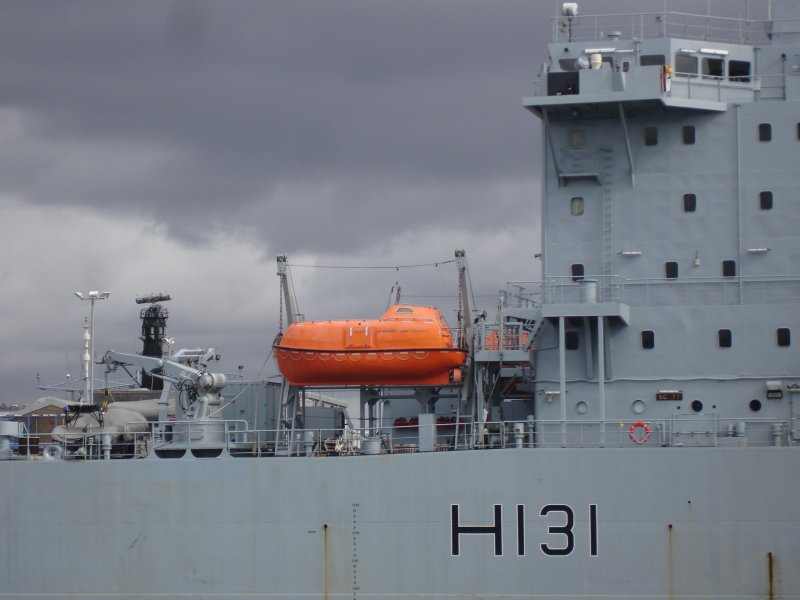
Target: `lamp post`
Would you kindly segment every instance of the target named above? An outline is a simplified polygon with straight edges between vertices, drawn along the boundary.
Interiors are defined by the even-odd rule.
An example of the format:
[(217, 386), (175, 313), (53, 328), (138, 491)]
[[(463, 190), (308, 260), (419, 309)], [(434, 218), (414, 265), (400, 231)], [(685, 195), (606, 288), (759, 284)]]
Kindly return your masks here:
[[(84, 360), (86, 376), (85, 387), (85, 402), (89, 403), (93, 403), (94, 382), (93, 375), (94, 342), (93, 327), (93, 318), (95, 301), (105, 299), (110, 296), (110, 292), (90, 291), (85, 295), (80, 292), (74, 292), (75, 296), (82, 300), (90, 302), (90, 314), (88, 330), (84, 333)], [(86, 342), (89, 342), (88, 346)]]

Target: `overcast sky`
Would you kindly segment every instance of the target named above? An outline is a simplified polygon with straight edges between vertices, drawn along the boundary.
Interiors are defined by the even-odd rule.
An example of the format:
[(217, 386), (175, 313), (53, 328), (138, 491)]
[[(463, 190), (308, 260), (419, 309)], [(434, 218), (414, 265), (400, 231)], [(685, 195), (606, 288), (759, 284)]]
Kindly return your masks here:
[[(112, 294), (95, 308), (95, 350), (140, 351), (137, 295), (161, 290), (172, 294), (168, 331), (179, 347), (216, 346), (223, 352), (223, 371), (243, 364), (246, 377), (275, 375), (275, 363), (265, 361), (279, 323), (275, 254), (286, 253), (296, 265), (373, 266), (444, 263), (457, 247), (466, 249), (478, 308), (493, 312), (498, 291), (507, 281), (538, 278), (540, 123), (522, 108), (522, 98), (532, 93), (557, 3), (550, 0), (396, 0), (54, 1), (0, 1), (0, 329), (0, 401), (27, 402), (46, 393), (35, 389), (36, 376), (49, 383), (80, 378), (81, 331), (88, 306), (73, 296), (73, 291), (105, 290)], [(294, 269), (296, 294), (307, 319), (376, 317), (384, 311), (396, 280), (407, 302), (441, 304), (452, 327), (456, 268), (447, 262), (436, 267), (405, 269)], [(586, 0), (580, 4), (584, 14), (606, 3)]]

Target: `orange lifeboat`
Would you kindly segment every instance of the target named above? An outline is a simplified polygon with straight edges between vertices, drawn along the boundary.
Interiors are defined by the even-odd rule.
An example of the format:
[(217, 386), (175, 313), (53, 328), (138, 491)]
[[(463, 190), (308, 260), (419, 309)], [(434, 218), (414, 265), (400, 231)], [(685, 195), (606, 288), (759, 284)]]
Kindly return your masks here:
[(439, 310), (433, 307), (406, 305), (392, 305), (380, 319), (294, 322), (275, 341), (273, 348), (279, 370), (290, 383), (297, 386), (342, 385), (447, 385), (465, 362), (466, 351), (455, 347), (449, 328)]

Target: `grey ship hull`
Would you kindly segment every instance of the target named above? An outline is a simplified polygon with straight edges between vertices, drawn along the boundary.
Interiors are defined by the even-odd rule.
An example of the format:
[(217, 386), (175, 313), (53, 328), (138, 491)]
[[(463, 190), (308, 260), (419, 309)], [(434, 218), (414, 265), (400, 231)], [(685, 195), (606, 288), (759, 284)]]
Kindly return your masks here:
[[(797, 531), (797, 486), (800, 470), (795, 451), (785, 448), (559, 449), (530, 448), (357, 457), (61, 462), (0, 462), (3, 492), (0, 496), (0, 598), (29, 600), (60, 597), (193, 598), (526, 598), (800, 598), (800, 536)], [(502, 525), (495, 528), (497, 504)]]

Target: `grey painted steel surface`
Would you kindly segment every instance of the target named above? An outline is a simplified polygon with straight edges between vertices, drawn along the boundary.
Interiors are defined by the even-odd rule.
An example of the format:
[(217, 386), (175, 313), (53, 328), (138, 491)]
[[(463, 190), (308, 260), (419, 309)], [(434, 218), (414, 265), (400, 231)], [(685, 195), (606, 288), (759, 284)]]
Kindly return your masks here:
[[(605, 18), (587, 16), (556, 20), (554, 42), (528, 109), (543, 119), (545, 154), (542, 219), (544, 282), (509, 284), (495, 324), (476, 318), (473, 361), (465, 369), (468, 385), (432, 390), (363, 390), (361, 426), (391, 454), (364, 456), (272, 456), (276, 454), (359, 453), (358, 436), (327, 408), (302, 410), (303, 393), (284, 399), (274, 385), (228, 384), (222, 398), (244, 395), (223, 414), (262, 432), (235, 430), (236, 451), (264, 457), (171, 459), (0, 461), (0, 598), (295, 598), (299, 599), (522, 598), (800, 598), (800, 453), (799, 312), (800, 209), (797, 196), (800, 141), (800, 2), (774, 0), (774, 24), (664, 14), (623, 16), (626, 26), (610, 28)], [(617, 30), (624, 35), (588, 41), (585, 32)], [(288, 422), (292, 431), (269, 432)]]
[[(0, 597), (20, 599), (99, 595), (104, 597), (289, 598), (520, 598), (614, 598), (767, 597), (769, 554), (773, 556), (773, 587), (777, 598), (796, 598), (800, 583), (796, 501), (800, 467), (796, 452), (789, 449), (638, 449), (633, 450), (545, 449), (502, 450), (352, 457), (150, 461), (3, 463), (5, 485), (0, 502), (2, 545), (0, 549)], [(494, 524), (494, 505), (502, 505), (502, 556), (495, 555), (495, 534), (460, 534), (458, 556), (453, 556), (452, 504), (459, 505), (459, 526), (489, 526)], [(568, 556), (545, 555), (542, 543), (555, 550), (568, 546), (568, 535), (557, 531), (567, 520), (561, 504), (574, 510), (574, 550)], [(519, 553), (517, 510), (524, 505), (524, 556)], [(591, 555), (590, 506), (596, 505), (596, 556)], [(540, 516), (545, 506), (561, 507)]]

